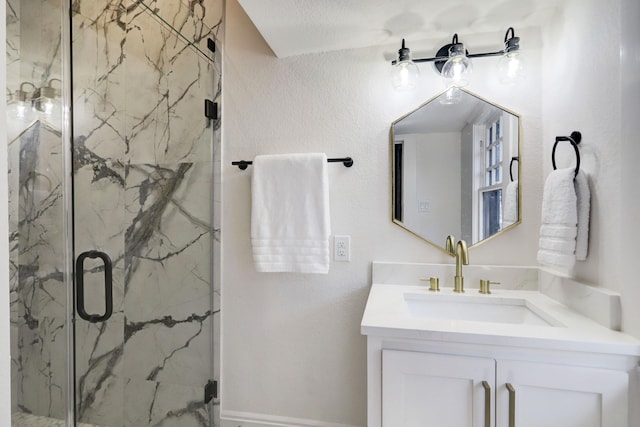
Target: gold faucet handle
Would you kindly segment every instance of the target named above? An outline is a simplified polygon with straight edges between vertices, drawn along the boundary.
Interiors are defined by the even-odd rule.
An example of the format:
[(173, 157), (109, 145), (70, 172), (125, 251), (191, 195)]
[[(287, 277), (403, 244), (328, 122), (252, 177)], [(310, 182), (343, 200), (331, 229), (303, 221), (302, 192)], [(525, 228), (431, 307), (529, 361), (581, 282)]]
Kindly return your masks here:
[(480, 282), (480, 286), (479, 293), (484, 294), (491, 294), (490, 289), (490, 285), (493, 284), (500, 284), (500, 282), (491, 281), (489, 280), (485, 280), (481, 279)]
[(419, 279), (422, 281), (429, 281), (430, 283), (429, 291), (434, 292), (438, 292), (440, 291), (439, 284), (439, 278), (435, 277), (430, 277), (429, 279), (423, 278)]

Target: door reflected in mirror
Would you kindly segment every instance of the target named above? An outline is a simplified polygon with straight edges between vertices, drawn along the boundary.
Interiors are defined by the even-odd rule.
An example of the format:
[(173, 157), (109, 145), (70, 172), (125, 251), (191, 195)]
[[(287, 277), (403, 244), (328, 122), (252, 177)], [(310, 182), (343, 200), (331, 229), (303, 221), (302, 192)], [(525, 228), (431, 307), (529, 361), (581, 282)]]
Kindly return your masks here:
[(394, 222), (444, 251), (446, 235), (454, 235), (456, 239), (464, 239), (471, 247), (519, 223), (520, 219), (520, 124), (518, 115), (462, 89), (453, 88), (442, 93), (394, 122), (391, 127), (393, 200), (392, 213)]

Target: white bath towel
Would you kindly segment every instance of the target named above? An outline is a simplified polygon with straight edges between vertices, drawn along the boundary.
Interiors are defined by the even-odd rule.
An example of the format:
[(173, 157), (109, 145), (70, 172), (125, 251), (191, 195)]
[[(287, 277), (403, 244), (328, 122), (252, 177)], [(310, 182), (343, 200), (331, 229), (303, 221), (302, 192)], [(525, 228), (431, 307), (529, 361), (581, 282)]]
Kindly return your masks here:
[(545, 183), (543, 196), (541, 222), (537, 259), (541, 264), (549, 266), (572, 267), (575, 262), (575, 253), (578, 215), (577, 210), (577, 198), (574, 183), (575, 169), (559, 169), (551, 172)]
[(517, 222), (518, 218), (518, 179), (513, 181), (509, 182), (506, 189), (503, 222), (506, 226)]
[(329, 192), (326, 155), (319, 153), (302, 154), (272, 155), (257, 156), (253, 161), (251, 234), (253, 254), (256, 271), (268, 272), (329, 273), (329, 238), (330, 234), (329, 201)]
[(580, 170), (575, 178), (574, 183), (577, 199), (577, 230), (575, 256), (577, 261), (583, 261), (587, 259), (588, 251), (589, 232), (590, 212), (590, 192), (587, 174), (581, 170)]

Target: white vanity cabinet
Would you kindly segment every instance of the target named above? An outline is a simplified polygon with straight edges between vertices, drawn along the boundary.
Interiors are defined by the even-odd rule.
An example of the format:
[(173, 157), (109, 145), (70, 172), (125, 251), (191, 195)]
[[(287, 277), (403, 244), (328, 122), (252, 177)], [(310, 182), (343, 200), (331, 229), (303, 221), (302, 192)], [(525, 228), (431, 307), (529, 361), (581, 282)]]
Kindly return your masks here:
[[(552, 426), (573, 427), (628, 427), (628, 374), (622, 370), (474, 356), (387, 349), (381, 349), (382, 382), (381, 387), (381, 427), (443, 426), (450, 427), (530, 427)], [(377, 416), (372, 416), (368, 426), (376, 426)]]
[[(439, 292), (430, 292), (420, 279), (426, 277), (441, 277), (446, 282), (452, 282), (453, 267), (449, 265), (373, 263), (371, 288), (361, 323), (361, 333), (367, 336), (367, 427), (640, 427), (640, 340), (615, 330), (620, 325), (620, 297), (613, 292), (557, 277), (548, 272), (516, 267), (484, 266), (467, 266), (466, 273), (469, 284), (488, 277), (503, 284), (489, 295), (468, 289), (463, 295), (443, 286)], [(537, 289), (506, 289), (511, 283), (523, 288), (534, 278)]]
[[(498, 360), (496, 364), (496, 426), (523, 427), (555, 426), (572, 427), (628, 427), (628, 403), (629, 375), (624, 371), (596, 368), (518, 361)], [(507, 384), (512, 385), (512, 390), (508, 391)], [(510, 409), (512, 402), (515, 407)]]
[(495, 361), (491, 359), (472, 357), (388, 350), (384, 350), (382, 357), (382, 427), (401, 426), (406, 427), (439, 426), (458, 427), (488, 427), (494, 423), (485, 424), (485, 419), (491, 419), (494, 399), (492, 395), (495, 388)]

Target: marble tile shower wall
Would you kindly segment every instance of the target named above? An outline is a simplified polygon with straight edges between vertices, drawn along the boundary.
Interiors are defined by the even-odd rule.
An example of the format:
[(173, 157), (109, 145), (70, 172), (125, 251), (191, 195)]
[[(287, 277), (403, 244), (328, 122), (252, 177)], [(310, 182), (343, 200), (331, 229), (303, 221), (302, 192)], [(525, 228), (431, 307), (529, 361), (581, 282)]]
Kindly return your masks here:
[[(64, 261), (60, 255), (59, 243), (62, 235), (61, 211), (62, 199), (60, 130), (47, 123), (36, 121), (9, 145), (10, 165), (9, 178), (17, 184), (9, 196), (17, 199), (17, 208), (11, 218), (11, 265), (12, 379), (14, 408), (33, 413), (42, 413), (62, 418), (65, 413), (65, 403), (64, 387), (66, 375), (65, 354), (65, 293), (62, 270)], [(33, 153), (46, 153), (46, 156), (34, 156)]]
[[(204, 405), (203, 388), (209, 378), (219, 378), (219, 228), (220, 192), (220, 121), (208, 121), (203, 115), (204, 98), (221, 101), (221, 49), (214, 55), (206, 47), (207, 38), (213, 38), (220, 48), (222, 32), (222, 2), (181, 1), (79, 0), (73, 1), (73, 81), (75, 254), (95, 248), (108, 253), (113, 261), (114, 315), (105, 323), (76, 322), (76, 383), (80, 421), (107, 426), (179, 425), (184, 426), (213, 426), (219, 418), (219, 404)], [(63, 284), (61, 135), (59, 127), (40, 118), (23, 130), (10, 146), (12, 261), (12, 374), (14, 410), (59, 418), (64, 418), (65, 350), (65, 289)], [(24, 69), (39, 70), (49, 78), (60, 74), (44, 64), (60, 63), (59, 50), (49, 50), (46, 60), (25, 58), (27, 20), (25, 4), (36, 3), (45, 8), (52, 2), (9, 0), (7, 10), (21, 23), (8, 32), (10, 66), (18, 77), (8, 80), (10, 86), (25, 80)], [(100, 289), (103, 272), (97, 266), (87, 265), (86, 287)], [(87, 292), (88, 311), (102, 312), (103, 294)], [(37, 37), (60, 38), (42, 31)], [(44, 12), (34, 7), (34, 17)]]

